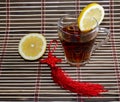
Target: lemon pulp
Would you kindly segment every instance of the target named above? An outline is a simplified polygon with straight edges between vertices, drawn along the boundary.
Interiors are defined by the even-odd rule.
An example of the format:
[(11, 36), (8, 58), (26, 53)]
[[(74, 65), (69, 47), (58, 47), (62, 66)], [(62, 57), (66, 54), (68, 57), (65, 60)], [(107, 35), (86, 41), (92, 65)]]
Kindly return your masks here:
[(81, 12), (78, 17), (78, 25), (80, 29), (80, 30), (84, 32), (89, 31), (96, 27), (96, 25), (99, 25), (102, 21), (104, 17), (104, 8), (100, 5), (96, 3), (92, 3), (90, 4), (89, 4), (84, 8), (83, 9)]
[(19, 52), (21, 56), (25, 59), (30, 60), (35, 60), (41, 57), (44, 53), (46, 49), (46, 41), (45, 37), (41, 34), (32, 33), (34, 34), (29, 34), (23, 37), (20, 42), (19, 45)]

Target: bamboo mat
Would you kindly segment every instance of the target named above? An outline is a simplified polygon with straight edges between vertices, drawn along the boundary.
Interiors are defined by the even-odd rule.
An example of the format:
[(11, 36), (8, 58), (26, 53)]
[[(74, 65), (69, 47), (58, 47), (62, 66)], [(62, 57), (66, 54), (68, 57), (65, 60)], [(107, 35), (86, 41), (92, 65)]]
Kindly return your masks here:
[[(64, 102), (120, 102), (120, 43), (120, 35), (119, 31), (120, 27), (120, 1), (118, 0), (60, 0), (0, 0), (0, 101), (3, 102), (35, 102), (55, 102), (59, 101)], [(54, 54), (55, 55), (63, 60), (62, 63), (57, 64), (65, 71), (75, 80), (79, 77), (82, 81), (89, 82), (99, 83), (105, 86), (105, 88), (110, 92), (104, 93), (100, 96), (91, 98), (79, 96), (75, 94), (60, 88), (59, 86), (54, 83), (51, 77), (51, 71), (49, 67), (45, 64), (41, 64), (37, 61), (29, 62), (31, 61), (26, 61), (22, 59), (18, 52), (18, 45), (21, 38), (25, 35), (31, 33), (39, 33), (43, 34), (46, 38), (48, 43), (53, 39), (58, 39), (57, 30), (57, 22), (60, 17), (69, 14), (73, 14), (77, 15), (83, 7), (92, 2), (96, 2), (102, 5), (105, 9), (105, 17), (103, 22), (102, 22), (101, 26), (109, 29), (111, 33), (110, 40), (105, 44), (97, 49), (96, 50), (91, 57), (90, 62), (84, 66), (79, 68), (73, 67), (66, 63), (64, 59), (63, 49), (62, 48), (60, 42)], [(43, 58), (47, 58), (48, 49), (43, 57)], [(103, 37), (101, 36), (97, 39), (99, 40)]]

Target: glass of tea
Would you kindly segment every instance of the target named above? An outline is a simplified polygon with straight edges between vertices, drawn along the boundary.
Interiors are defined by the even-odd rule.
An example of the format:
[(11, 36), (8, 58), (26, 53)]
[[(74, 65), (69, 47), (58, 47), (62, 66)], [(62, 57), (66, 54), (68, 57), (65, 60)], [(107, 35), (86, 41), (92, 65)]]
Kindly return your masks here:
[[(82, 65), (86, 64), (89, 60), (92, 53), (95, 49), (106, 42), (109, 38), (109, 34), (110, 34), (108, 29), (104, 28), (100, 28), (98, 24), (96, 19), (94, 17), (93, 19), (96, 23), (96, 27), (93, 29), (89, 31), (85, 32), (81, 32), (79, 28), (77, 23), (77, 19), (76, 17), (71, 15), (67, 15), (67, 16), (60, 18), (60, 20), (58, 22), (58, 35), (61, 42), (62, 46), (64, 50), (65, 58), (69, 64), (70, 63), (72, 65)], [(95, 44), (95, 42), (96, 38), (99, 33), (99, 32), (103, 32), (103, 33), (105, 36), (106, 37), (101, 40), (103, 41), (101, 41), (97, 44)]]

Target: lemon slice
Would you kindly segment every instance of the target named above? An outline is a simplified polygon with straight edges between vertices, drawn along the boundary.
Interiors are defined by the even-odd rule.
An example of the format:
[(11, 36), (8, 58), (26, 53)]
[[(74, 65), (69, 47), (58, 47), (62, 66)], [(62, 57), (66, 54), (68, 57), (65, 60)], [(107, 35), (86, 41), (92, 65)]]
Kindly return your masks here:
[(46, 41), (45, 37), (41, 34), (36, 33), (33, 33), (29, 34), (25, 36), (20, 40), (19, 45), (19, 49), (18, 47), (20, 55), (25, 59), (28, 60), (35, 60), (41, 57), (44, 53), (46, 49)]
[(78, 17), (78, 25), (80, 29), (80, 30), (84, 32), (89, 31), (95, 28), (97, 24), (98, 26), (102, 21), (104, 17), (104, 8), (100, 5), (96, 3), (90, 3), (92, 4), (88, 4), (81, 12)]

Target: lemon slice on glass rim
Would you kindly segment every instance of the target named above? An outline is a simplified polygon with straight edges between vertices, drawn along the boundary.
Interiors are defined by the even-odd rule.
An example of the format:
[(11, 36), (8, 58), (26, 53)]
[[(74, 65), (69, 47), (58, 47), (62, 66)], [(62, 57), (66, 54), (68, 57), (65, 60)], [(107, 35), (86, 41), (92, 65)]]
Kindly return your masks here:
[(98, 26), (102, 21), (104, 17), (105, 12), (104, 14), (104, 8), (100, 5), (96, 3), (92, 3), (90, 4), (89, 4), (84, 8), (83, 9), (79, 15), (77, 20), (78, 22), (79, 29), (83, 32), (86, 32), (91, 30), (95, 28), (97, 24)]
[(18, 47), (19, 53), (24, 59), (29, 60), (35, 60), (40, 58), (41, 57), (42, 57), (46, 50), (46, 41), (45, 37), (41, 34), (35, 33), (30, 33), (32, 34), (28, 34), (21, 39), (19, 43), (19, 49)]

